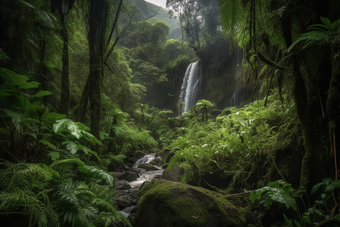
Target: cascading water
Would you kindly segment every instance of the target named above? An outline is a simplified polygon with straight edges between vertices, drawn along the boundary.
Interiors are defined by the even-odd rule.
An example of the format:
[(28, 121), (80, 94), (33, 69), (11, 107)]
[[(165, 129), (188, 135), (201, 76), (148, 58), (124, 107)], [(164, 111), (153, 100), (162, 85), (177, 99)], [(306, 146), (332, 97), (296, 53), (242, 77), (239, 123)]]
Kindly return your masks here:
[(140, 164), (145, 163), (150, 163), (153, 159), (154, 161), (156, 153), (154, 153), (152, 154), (146, 155), (142, 158), (136, 161), (136, 162), (133, 166), (133, 168), (137, 168)]
[(238, 82), (237, 77), (238, 73), (237, 72), (241, 67), (242, 62), (242, 58), (241, 54), (242, 52), (240, 48), (236, 47), (235, 53), (234, 57), (236, 62), (235, 82), (235, 89), (231, 97), (230, 102), (230, 106), (238, 106), (241, 104), (242, 100), (242, 91), (240, 94), (240, 90), (237, 88), (237, 84)]
[(182, 113), (184, 113), (190, 110), (196, 103), (200, 98), (201, 92), (202, 70), (200, 62), (194, 62), (189, 65), (186, 71), (181, 88), (180, 101), (184, 102), (183, 106), (182, 107)]
[(239, 105), (239, 101), (238, 97), (239, 99), (238, 95), (239, 91), (237, 90), (236, 89), (233, 93), (233, 94), (230, 101), (230, 106), (235, 106)]
[[(162, 174), (164, 170), (159, 166), (153, 166), (155, 167), (159, 169), (160, 170), (144, 171), (146, 170), (139, 171), (139, 177), (134, 181), (128, 182), (128, 183), (131, 187), (131, 189), (123, 190), (119, 190), (121, 194), (119, 195), (120, 199), (131, 201), (135, 204), (137, 200), (137, 198), (133, 196), (136, 190), (138, 191), (141, 185), (146, 181), (151, 181), (155, 179), (161, 179)], [(156, 157), (156, 153), (152, 154), (149, 154), (136, 161), (132, 169), (137, 168), (140, 164), (145, 163), (149, 163), (153, 160), (161, 159), (160, 156)], [(121, 214), (127, 218), (135, 207), (134, 205), (132, 206), (126, 207), (118, 212), (122, 213)], [(138, 192), (137, 195), (138, 197)]]
[[(144, 181), (149, 181), (153, 180), (156, 176), (161, 176), (164, 170), (159, 167), (155, 166), (157, 168), (159, 168), (159, 170), (157, 170), (141, 172), (139, 176), (136, 181), (129, 182), (130, 186), (133, 188), (139, 188)], [(153, 160), (154, 160), (161, 157), (156, 157), (156, 153), (152, 153), (154, 154), (149, 154), (136, 161), (136, 162), (133, 166), (133, 168), (137, 168), (140, 164), (145, 163), (149, 163)]]

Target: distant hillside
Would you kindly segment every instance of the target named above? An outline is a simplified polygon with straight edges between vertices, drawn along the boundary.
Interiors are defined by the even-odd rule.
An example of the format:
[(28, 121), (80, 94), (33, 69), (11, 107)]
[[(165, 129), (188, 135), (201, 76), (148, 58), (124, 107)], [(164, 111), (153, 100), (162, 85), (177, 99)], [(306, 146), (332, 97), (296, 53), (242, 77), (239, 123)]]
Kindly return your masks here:
[(140, 21), (142, 21), (150, 17), (152, 18), (148, 19), (151, 23), (157, 22), (155, 21), (160, 20), (166, 22), (170, 28), (170, 32), (169, 33), (168, 38), (180, 39), (181, 32), (180, 27), (179, 19), (169, 18), (168, 12), (167, 10), (148, 2), (146, 2), (143, 0), (132, 0), (131, 2), (135, 4), (136, 6), (137, 12), (135, 18), (135, 20)]

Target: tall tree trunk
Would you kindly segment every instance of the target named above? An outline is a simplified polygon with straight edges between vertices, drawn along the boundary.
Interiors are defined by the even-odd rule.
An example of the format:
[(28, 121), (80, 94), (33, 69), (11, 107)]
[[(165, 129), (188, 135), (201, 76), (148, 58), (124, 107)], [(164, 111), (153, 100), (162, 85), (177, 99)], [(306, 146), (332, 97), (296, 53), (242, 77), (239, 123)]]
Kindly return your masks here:
[[(301, 167), (300, 186), (301, 189), (306, 189), (310, 184), (310, 177), (312, 173), (315, 179), (319, 178), (321, 174), (319, 163), (320, 148), (322, 143), (322, 139), (320, 126), (317, 111), (315, 111), (315, 101), (312, 100), (318, 100), (313, 97), (313, 92), (311, 91), (307, 94), (306, 84), (302, 75), (299, 64), (297, 56), (294, 56), (293, 61), (294, 89), (293, 89), (298, 118), (303, 128), (303, 133), (305, 153), (302, 163)], [(285, 15), (282, 19), (283, 34), (286, 44), (287, 49), (292, 43), (292, 23), (290, 15)], [(308, 99), (308, 95), (311, 96)]]
[(105, 0), (91, 0), (90, 8), (89, 27), (89, 39), (90, 61), (90, 72), (89, 76), (90, 90), (90, 108), (91, 128), (91, 132), (95, 137), (99, 138), (100, 121), (101, 103), (101, 85), (103, 76), (102, 72), (104, 61), (105, 37), (107, 25), (108, 13), (108, 2)]
[(66, 15), (61, 14), (62, 20), (62, 31), (63, 45), (62, 64), (63, 62), (62, 71), (62, 75), (61, 86), (62, 84), (61, 93), (61, 97), (59, 105), (59, 112), (68, 116), (70, 99), (69, 78), (69, 40), (67, 26), (66, 19)]

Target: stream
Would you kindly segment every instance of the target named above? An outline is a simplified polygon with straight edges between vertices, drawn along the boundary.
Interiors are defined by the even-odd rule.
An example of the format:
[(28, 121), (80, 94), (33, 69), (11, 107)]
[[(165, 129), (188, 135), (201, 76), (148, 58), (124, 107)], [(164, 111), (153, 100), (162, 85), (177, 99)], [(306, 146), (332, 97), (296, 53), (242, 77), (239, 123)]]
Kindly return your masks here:
[[(127, 218), (130, 219), (134, 219), (134, 216), (137, 210), (137, 202), (140, 188), (150, 181), (160, 179), (164, 170), (161, 167), (161, 161), (160, 156), (157, 156), (157, 153), (153, 153), (144, 156), (135, 162), (131, 167), (126, 167), (126, 172), (116, 172), (115, 174), (119, 180), (115, 182), (116, 189), (118, 193), (113, 199), (116, 201), (119, 208), (119, 212)], [(147, 170), (142, 168), (138, 168), (141, 164), (145, 163), (149, 163), (155, 160), (156, 165), (152, 165), (156, 170)]]

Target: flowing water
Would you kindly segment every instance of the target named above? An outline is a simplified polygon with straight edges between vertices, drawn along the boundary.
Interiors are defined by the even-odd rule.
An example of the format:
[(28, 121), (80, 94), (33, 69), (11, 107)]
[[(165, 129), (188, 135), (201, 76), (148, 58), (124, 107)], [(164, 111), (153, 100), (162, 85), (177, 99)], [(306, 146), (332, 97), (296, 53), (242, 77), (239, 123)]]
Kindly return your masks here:
[(238, 77), (240, 74), (241, 73), (237, 73), (240, 69), (241, 71), (242, 61), (242, 50), (238, 47), (236, 47), (233, 57), (236, 64), (235, 81), (234, 80), (235, 86), (234, 91), (231, 97), (230, 102), (230, 107), (233, 106), (239, 106), (243, 100), (243, 95), (241, 91), (237, 88), (240, 86), (240, 79), (238, 79)]
[(239, 104), (239, 93), (238, 95), (239, 91), (237, 90), (236, 89), (233, 93), (233, 94), (230, 101), (230, 106), (238, 106)]
[[(130, 192), (134, 190), (138, 190), (142, 184), (146, 181), (151, 181), (154, 179), (160, 179), (162, 174), (164, 170), (159, 167), (154, 166), (160, 170), (144, 171), (140, 172), (139, 176), (136, 181), (128, 182), (128, 183), (131, 187), (132, 188), (124, 191), (129, 192)], [(156, 153), (152, 154), (149, 154), (136, 161), (136, 162), (133, 166), (133, 168), (137, 168), (140, 164), (145, 163), (149, 163), (153, 160), (154, 160), (161, 157), (156, 157)], [(120, 211), (119, 212), (126, 217), (128, 217), (129, 216), (131, 211), (135, 206), (130, 206), (132, 207), (127, 207)]]
[(184, 113), (190, 110), (196, 103), (200, 98), (201, 92), (202, 70), (202, 68), (200, 62), (194, 62), (189, 65), (186, 71), (181, 88), (180, 101), (184, 102), (183, 106), (182, 107), (182, 113)]
[(150, 154), (146, 155), (140, 159), (136, 161), (136, 162), (133, 166), (133, 168), (137, 168), (140, 164), (145, 163), (149, 163), (153, 160), (155, 159), (156, 153), (152, 153), (154, 154)]
[[(128, 182), (132, 188), (133, 189), (139, 189), (139, 188), (143, 183), (145, 181), (150, 181), (154, 179), (156, 177), (160, 177), (162, 174), (164, 170), (159, 167), (155, 166), (156, 167), (160, 170), (156, 170), (141, 172), (139, 177), (138, 177), (136, 181)], [(149, 163), (155, 159), (156, 159), (156, 153), (152, 153), (154, 154), (149, 154), (136, 161), (136, 162), (133, 166), (133, 168), (137, 168), (140, 164), (145, 163)]]

